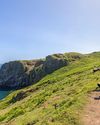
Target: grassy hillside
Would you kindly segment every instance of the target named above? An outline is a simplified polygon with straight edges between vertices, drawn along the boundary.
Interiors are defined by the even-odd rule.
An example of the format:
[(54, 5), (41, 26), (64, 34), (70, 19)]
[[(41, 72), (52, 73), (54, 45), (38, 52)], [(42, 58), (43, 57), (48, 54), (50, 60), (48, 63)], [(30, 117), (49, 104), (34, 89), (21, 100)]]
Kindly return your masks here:
[(73, 53), (69, 55), (69, 60), (71, 60), (71, 62), (69, 65), (62, 68), (46, 76), (40, 81), (34, 85), (28, 87), (20, 90), (15, 91), (10, 94), (4, 100), (0, 101), (0, 125), (52, 125), (81, 125), (81, 116), (84, 105), (87, 103), (87, 95), (88, 93), (96, 88), (96, 83), (100, 81), (100, 72), (93, 73), (92, 70), (94, 66), (100, 66), (100, 53), (98, 52), (99, 53), (94, 53), (87, 55), (86, 55), (79, 59), (78, 60), (76, 55), (73, 61)]

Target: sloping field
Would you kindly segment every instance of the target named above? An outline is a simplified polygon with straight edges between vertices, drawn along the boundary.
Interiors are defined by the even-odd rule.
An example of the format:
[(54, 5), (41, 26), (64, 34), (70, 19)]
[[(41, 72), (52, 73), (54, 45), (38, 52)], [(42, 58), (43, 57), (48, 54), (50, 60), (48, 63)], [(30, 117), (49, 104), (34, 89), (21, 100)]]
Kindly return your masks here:
[(15, 91), (8, 95), (5, 99), (0, 101), (0, 125), (81, 125), (83, 121), (83, 116), (84, 107), (87, 105), (89, 97), (88, 96), (89, 93), (96, 88), (96, 84), (100, 81), (100, 72), (98, 71), (94, 73), (92, 71), (94, 66), (99, 66), (100, 64), (100, 53), (92, 53), (94, 54), (87, 55), (80, 59), (73, 62), (69, 65), (62, 68), (46, 76), (36, 84), (20, 90)]

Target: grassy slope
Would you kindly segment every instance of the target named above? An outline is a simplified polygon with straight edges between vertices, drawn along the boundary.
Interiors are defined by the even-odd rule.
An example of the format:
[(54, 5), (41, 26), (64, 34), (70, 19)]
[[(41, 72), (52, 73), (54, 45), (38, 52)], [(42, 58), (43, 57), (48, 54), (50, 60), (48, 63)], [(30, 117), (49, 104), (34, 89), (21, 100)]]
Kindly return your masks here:
[[(45, 77), (39, 82), (36, 84), (32, 86), (14, 92), (10, 94), (10, 95), (0, 102), (0, 125), (11, 125), (35, 125), (33, 124), (40, 125), (81, 125), (80, 119), (81, 117), (81, 113), (85, 103), (87, 102), (87, 93), (94, 89), (96, 87), (96, 83), (100, 81), (100, 72), (97, 72), (93, 75), (92, 70), (95, 65), (98, 66), (100, 65), (100, 53), (94, 53), (94, 54), (84, 57), (80, 60), (77, 61), (73, 63), (68, 66), (64, 67)], [(11, 98), (16, 97), (16, 95), (21, 92), (20, 91), (24, 93), (25, 97), (25, 98), (19, 101), (17, 101)], [(55, 106), (56, 104), (57, 108), (55, 110)]]

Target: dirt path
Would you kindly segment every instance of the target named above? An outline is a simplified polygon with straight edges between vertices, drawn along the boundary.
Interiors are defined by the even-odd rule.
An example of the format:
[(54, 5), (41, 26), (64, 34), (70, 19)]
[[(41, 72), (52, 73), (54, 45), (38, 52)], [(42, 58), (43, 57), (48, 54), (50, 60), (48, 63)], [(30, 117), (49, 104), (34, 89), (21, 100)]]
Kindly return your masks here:
[(85, 108), (85, 112), (83, 117), (83, 121), (84, 125), (100, 125), (100, 91), (93, 91), (93, 93), (92, 91), (90, 95), (89, 93), (89, 97), (90, 99), (88, 104)]

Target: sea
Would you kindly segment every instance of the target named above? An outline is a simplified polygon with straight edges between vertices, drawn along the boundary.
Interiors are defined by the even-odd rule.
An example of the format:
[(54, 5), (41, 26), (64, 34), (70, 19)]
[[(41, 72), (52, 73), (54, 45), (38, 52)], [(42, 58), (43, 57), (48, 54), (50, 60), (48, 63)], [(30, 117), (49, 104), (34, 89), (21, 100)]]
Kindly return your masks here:
[[(1, 91), (0, 89), (0, 100), (6, 97), (10, 92), (11, 91)], [(0, 69), (2, 65), (0, 63)]]
[(7, 96), (10, 92), (11, 91), (0, 91), (0, 100), (1, 100)]

